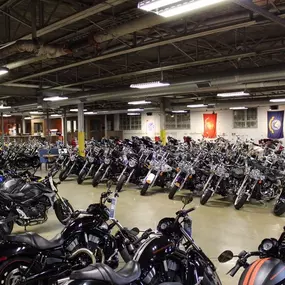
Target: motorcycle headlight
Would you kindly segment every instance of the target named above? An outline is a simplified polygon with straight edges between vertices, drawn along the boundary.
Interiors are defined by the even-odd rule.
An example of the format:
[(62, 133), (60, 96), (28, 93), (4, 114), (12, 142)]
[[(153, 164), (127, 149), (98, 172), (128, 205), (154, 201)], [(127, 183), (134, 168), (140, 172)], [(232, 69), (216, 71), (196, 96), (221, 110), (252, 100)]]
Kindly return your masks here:
[(137, 162), (134, 160), (130, 160), (129, 163), (129, 167), (134, 168), (135, 167)]
[(94, 157), (89, 157), (89, 162), (92, 163), (94, 162)]
[(110, 159), (109, 158), (105, 158), (104, 162), (106, 165), (110, 164)]
[(75, 161), (75, 156), (71, 156), (70, 160), (73, 162)]

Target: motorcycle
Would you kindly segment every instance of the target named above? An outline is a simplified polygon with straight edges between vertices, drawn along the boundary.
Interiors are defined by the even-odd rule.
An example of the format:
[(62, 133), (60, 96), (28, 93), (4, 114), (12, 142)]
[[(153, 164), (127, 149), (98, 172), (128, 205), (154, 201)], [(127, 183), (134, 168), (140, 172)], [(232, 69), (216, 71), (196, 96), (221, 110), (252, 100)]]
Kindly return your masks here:
[(49, 208), (53, 207), (58, 220), (63, 224), (67, 224), (71, 217), (73, 210), (72, 206), (65, 198), (61, 197), (57, 188), (58, 183), (53, 182), (53, 177), (49, 176), (40, 182), (22, 183), (18, 189), (18, 181), (14, 183), (11, 191), (6, 186), (6, 191), (0, 191), (0, 231), (3, 236), (7, 235), (12, 232), (14, 224), (25, 227), (44, 223), (47, 219), (47, 212)]
[[(224, 251), (218, 258), (220, 263), (226, 263), (234, 258), (238, 259), (235, 265), (228, 273), (233, 278), (241, 268), (245, 268), (239, 280), (238, 284), (243, 285), (279, 285), (284, 284), (285, 280), (285, 270), (284, 272), (285, 264), (284, 260), (285, 256), (284, 248), (285, 230), (283, 232), (278, 240), (274, 238), (267, 238), (262, 241), (258, 248), (258, 251), (250, 252), (243, 251), (236, 255), (235, 255), (229, 250)], [(250, 257), (258, 257), (260, 258), (251, 263), (247, 262)]]
[[(136, 252), (132, 261), (127, 263), (120, 271), (116, 272), (106, 265), (102, 264), (91, 265), (81, 270), (72, 272), (70, 276), (70, 280), (66, 284), (72, 285), (95, 284), (107, 284), (124, 285), (137, 283), (140, 284), (151, 284), (156, 285), (165, 282), (168, 284), (188, 284), (192, 285), (196, 284), (207, 285), (221, 285), (221, 282), (212, 263), (200, 247), (197, 246), (192, 237), (192, 221), (188, 214), (196, 209), (194, 207), (185, 211), (185, 207), (192, 199), (184, 199), (184, 206), (181, 210), (177, 212), (175, 218), (164, 218), (158, 224), (156, 233), (149, 231), (139, 239), (145, 240)], [(184, 243), (184, 250), (179, 246)]]

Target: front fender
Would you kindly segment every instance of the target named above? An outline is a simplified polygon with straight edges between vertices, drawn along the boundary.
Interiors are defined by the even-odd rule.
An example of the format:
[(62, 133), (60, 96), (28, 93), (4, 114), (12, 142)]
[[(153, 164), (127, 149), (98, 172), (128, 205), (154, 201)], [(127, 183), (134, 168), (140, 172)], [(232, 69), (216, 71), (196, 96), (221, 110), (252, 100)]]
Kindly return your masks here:
[(0, 244), (0, 264), (10, 258), (20, 256), (18, 257), (23, 257), (23, 256), (32, 258), (36, 258), (35, 257), (39, 252), (38, 250), (28, 245), (23, 243), (20, 243), (10, 242), (7, 241)]

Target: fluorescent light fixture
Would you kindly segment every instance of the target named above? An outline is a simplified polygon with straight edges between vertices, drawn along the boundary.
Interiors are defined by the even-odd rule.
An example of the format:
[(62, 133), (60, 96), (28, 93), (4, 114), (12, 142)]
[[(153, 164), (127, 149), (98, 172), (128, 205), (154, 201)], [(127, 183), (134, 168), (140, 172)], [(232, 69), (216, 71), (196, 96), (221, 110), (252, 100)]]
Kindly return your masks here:
[(88, 112), (84, 112), (85, 115), (90, 115), (97, 114), (97, 112), (89, 111)]
[(23, 119), (27, 120), (31, 120), (33, 118), (31, 117), (26, 117)]
[(144, 109), (136, 108), (132, 109), (129, 109), (126, 111), (131, 112), (140, 112), (144, 111)]
[(245, 110), (249, 108), (245, 107), (231, 107), (228, 109), (233, 110)]
[(141, 115), (141, 113), (127, 113), (128, 116), (136, 116)]
[(170, 8), (161, 9), (158, 11), (153, 11), (160, 16), (166, 17), (170, 17), (188, 12), (206, 7), (212, 5), (220, 3), (226, 1), (226, 0), (192, 0), (188, 1), (184, 1), (183, 3), (178, 3), (175, 5), (168, 7)]
[(171, 84), (166, 82), (154, 81), (156, 82), (151, 82), (135, 84), (131, 84), (130, 87), (131, 88), (143, 89), (154, 88), (161, 87), (165, 87), (170, 85)]
[(187, 111), (185, 110), (176, 110), (172, 111), (172, 113), (187, 113)]
[(11, 117), (13, 115), (9, 114), (3, 114), (3, 117)]
[(50, 101), (52, 102), (66, 100), (69, 98), (67, 97), (58, 96), (54, 96), (52, 97), (47, 97), (42, 100), (46, 101)]
[(4, 67), (0, 67), (0, 76), (3, 75), (7, 74), (9, 71), (9, 69)]
[(285, 102), (285, 98), (282, 98), (278, 99), (270, 99), (270, 102), (277, 103)]
[(144, 101), (136, 101), (128, 102), (129, 105), (139, 105), (150, 104), (153, 102), (142, 100)]
[(52, 114), (49, 116), (54, 117), (61, 117), (63, 115), (59, 114)]
[(35, 115), (42, 115), (43, 113), (44, 112), (36, 111), (31, 111), (30, 114)]
[(194, 104), (192, 105), (187, 105), (188, 108), (201, 108), (206, 107), (209, 105), (201, 104)]
[(0, 109), (10, 109), (12, 107), (10, 106), (5, 106), (2, 104), (1, 106), (0, 104)]
[[(68, 111), (73, 112), (78, 112), (78, 109), (71, 109)], [(86, 110), (88, 109), (83, 109), (84, 112), (88, 111)]]
[(236, 97), (245, 96), (249, 96), (250, 94), (246, 92), (242, 92), (244, 91), (240, 92), (236, 92), (222, 93), (217, 94), (218, 97)]
[(150, 11), (172, 4), (179, 2), (181, 2), (181, 0), (145, 0), (147, 1), (142, 1), (138, 3), (138, 8), (146, 11)]

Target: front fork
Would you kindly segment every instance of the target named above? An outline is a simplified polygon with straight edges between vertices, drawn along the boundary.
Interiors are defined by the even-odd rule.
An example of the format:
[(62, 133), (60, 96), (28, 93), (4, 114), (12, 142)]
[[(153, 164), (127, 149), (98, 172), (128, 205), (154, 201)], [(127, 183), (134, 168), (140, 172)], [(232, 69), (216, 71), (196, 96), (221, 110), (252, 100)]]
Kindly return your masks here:
[(94, 164), (92, 164), (91, 167), (90, 167), (88, 172), (87, 173), (86, 177), (90, 176), (90, 174), (91, 174), (94, 167)]
[(214, 173), (211, 173), (206, 183), (203, 188), (202, 192), (206, 192), (205, 191), (208, 187), (208, 186), (210, 183), (214, 175)]
[(70, 168), (70, 169), (67, 175), (68, 177), (70, 175), (75, 165), (75, 161), (74, 161), (71, 167)]
[(237, 195), (239, 198), (244, 191), (242, 190), (244, 190), (244, 186), (245, 186), (248, 180), (249, 176), (247, 175), (246, 175), (237, 193)]
[(127, 166), (125, 166), (125, 167), (118, 178), (118, 180), (119, 182), (121, 178), (127, 169)]
[(129, 182), (135, 170), (136, 169), (132, 169), (132, 171), (131, 171), (125, 184), (127, 185)]
[(102, 178), (101, 179), (102, 182), (105, 178), (111, 166), (109, 165), (106, 169)]

